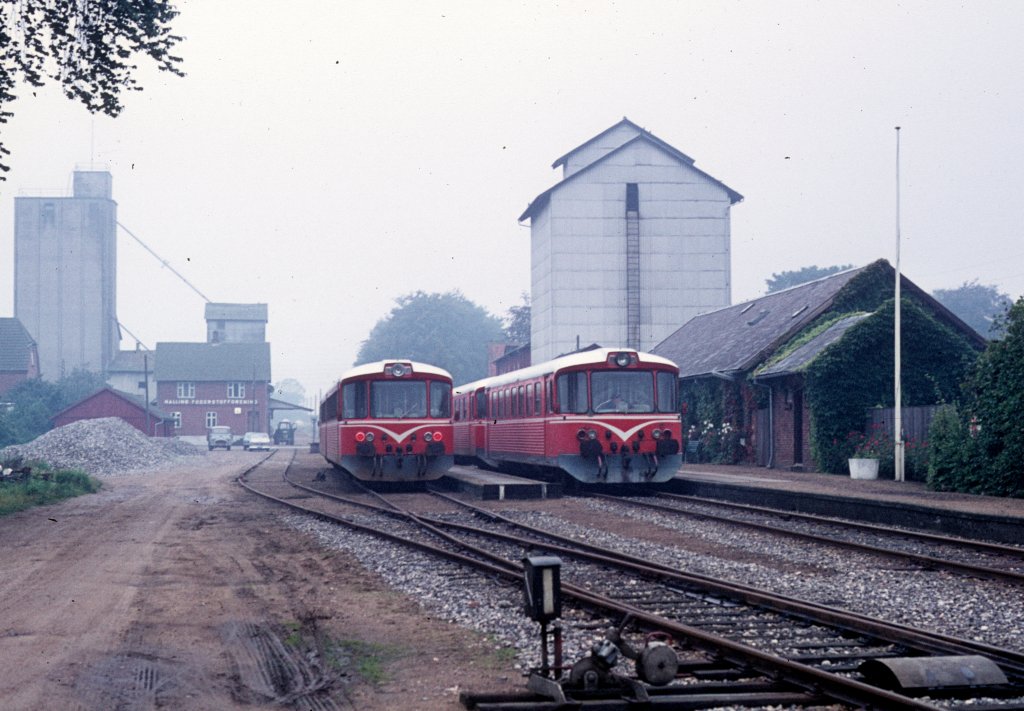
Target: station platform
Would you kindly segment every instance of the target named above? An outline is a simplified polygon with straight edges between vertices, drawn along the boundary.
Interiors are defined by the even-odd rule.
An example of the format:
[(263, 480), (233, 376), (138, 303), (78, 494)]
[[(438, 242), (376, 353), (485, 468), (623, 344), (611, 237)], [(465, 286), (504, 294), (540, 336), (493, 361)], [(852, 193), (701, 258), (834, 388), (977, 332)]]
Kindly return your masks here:
[(1024, 499), (972, 495), (928, 490), (923, 482), (854, 479), (842, 475), (737, 466), (684, 463), (674, 480), (668, 483), (667, 490), (677, 493), (806, 513), (852, 519), (882, 525), (899, 525), (941, 534), (988, 540), (1014, 545), (1024, 545)]
[(454, 466), (447, 473), (436, 485), (441, 488), (470, 494), (483, 500), (514, 500), (560, 498), (562, 494), (561, 484), (528, 479), (497, 472), (486, 471), (471, 467)]

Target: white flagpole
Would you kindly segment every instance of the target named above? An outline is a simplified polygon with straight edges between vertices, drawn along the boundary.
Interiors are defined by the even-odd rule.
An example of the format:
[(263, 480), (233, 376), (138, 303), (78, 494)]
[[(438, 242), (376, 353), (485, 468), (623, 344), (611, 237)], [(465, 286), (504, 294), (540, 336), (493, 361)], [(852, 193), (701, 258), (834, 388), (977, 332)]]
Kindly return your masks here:
[(902, 431), (901, 372), (901, 279), (900, 254), (900, 127), (896, 125), (896, 234), (894, 332), (894, 379), (895, 383), (894, 398), (894, 449), (895, 481), (904, 481), (904, 445)]

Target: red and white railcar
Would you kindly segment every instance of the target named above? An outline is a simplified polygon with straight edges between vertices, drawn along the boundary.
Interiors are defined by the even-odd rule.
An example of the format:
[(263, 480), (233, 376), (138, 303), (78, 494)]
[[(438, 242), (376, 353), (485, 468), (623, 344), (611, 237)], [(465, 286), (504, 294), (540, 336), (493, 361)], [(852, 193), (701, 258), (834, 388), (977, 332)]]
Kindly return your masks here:
[(524, 369), (458, 386), (455, 390), (455, 456), (478, 459), (492, 466), (516, 463), (558, 468), (585, 483), (639, 483), (664, 482), (674, 476), (681, 464), (681, 419), (677, 403), (678, 366), (665, 358), (633, 350), (604, 348), (572, 354)]
[(321, 451), (326, 459), (361, 480), (386, 481), (420, 481), (440, 478), (453, 465), (452, 396), (452, 378), (447, 371), (431, 365), (410, 361), (394, 360), (361, 365), (349, 370), (321, 401), (319, 430)]

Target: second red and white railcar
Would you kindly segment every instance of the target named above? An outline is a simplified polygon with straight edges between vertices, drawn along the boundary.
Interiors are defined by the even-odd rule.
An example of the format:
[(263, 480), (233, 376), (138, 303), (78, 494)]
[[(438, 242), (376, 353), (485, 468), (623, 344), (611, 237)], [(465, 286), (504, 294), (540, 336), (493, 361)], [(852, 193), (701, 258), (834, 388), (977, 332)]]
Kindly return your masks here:
[(674, 476), (681, 464), (681, 419), (677, 404), (678, 366), (665, 358), (633, 350), (604, 348), (572, 354), (524, 369), (458, 386), (455, 390), (454, 409), (455, 456), (478, 459), (492, 466), (516, 463), (558, 468), (584, 483), (632, 484), (663, 482)]
[(349, 370), (321, 401), (319, 431), (322, 455), (331, 463), (347, 471), (359, 480), (382, 481), (421, 481), (440, 478), (453, 465), (452, 395), (452, 378), (446, 370), (427, 364), (395, 360), (360, 365)]

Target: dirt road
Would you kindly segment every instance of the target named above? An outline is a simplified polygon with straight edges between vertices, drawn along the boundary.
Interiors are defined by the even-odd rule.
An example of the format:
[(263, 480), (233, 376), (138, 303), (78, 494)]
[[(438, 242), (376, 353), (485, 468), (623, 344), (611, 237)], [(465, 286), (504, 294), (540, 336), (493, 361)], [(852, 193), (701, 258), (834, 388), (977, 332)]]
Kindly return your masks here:
[(415, 603), (388, 590), (344, 554), (319, 548), (311, 539), (278, 523), (279, 510), (239, 489), (234, 477), (259, 455), (242, 452), (213, 452), (188, 470), (106, 479), (102, 492), (0, 519), (0, 695), (5, 709), (229, 709), (282, 708), (458, 709), (459, 688), (502, 690), (521, 687), (475, 634), (423, 616)]

